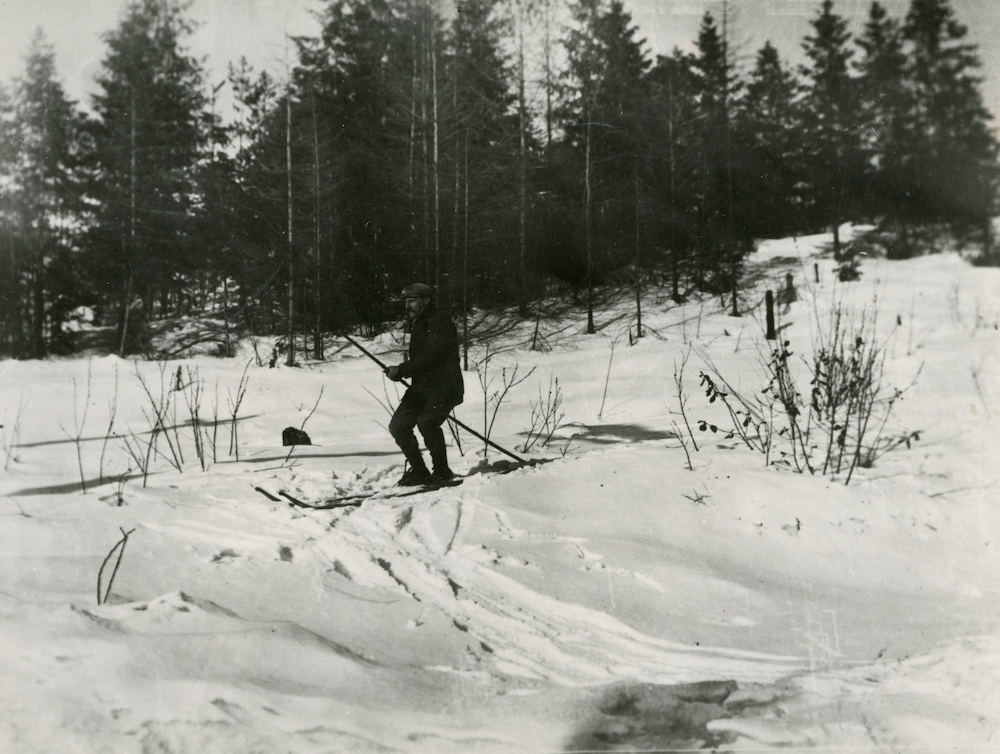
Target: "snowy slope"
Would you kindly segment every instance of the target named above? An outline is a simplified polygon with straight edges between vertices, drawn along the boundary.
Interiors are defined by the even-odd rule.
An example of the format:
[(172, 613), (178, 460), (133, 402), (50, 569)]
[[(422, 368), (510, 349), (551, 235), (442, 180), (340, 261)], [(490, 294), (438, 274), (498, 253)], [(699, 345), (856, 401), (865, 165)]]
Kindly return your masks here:
[[(472, 474), (458, 487), (329, 510), (306, 510), (270, 500), (254, 488), (313, 499), (392, 488), (402, 461), (384, 427), (397, 389), (346, 344), (328, 361), (296, 369), (247, 366), (252, 349), (229, 361), (202, 357), (159, 365), (106, 358), (0, 363), (0, 464), (0, 644), (0, 751), (483, 752), (693, 749), (1000, 750), (1000, 653), (997, 567), (1000, 404), (1000, 271), (973, 268), (952, 253), (897, 263), (865, 258), (860, 282), (838, 283), (819, 236), (763, 243), (753, 261), (758, 283), (737, 319), (715, 299), (678, 305), (651, 293), (643, 302), (646, 337), (629, 345), (630, 305), (600, 316), (612, 323), (596, 336), (584, 336), (581, 322), (542, 322), (548, 351), (528, 351), (532, 325), (490, 343), (489, 394), (516, 370), (529, 379), (510, 390), (496, 417), (492, 438), (510, 449), (523, 444), (533, 409), (558, 377), (564, 424), (548, 446), (523, 455), (544, 462), (505, 473)], [(848, 317), (875, 317), (888, 383), (906, 389), (884, 433), (913, 440), (846, 478), (796, 473), (766, 459), (726, 432), (726, 417), (699, 386), (699, 371), (723, 375), (734, 390), (751, 397), (764, 388), (763, 290), (793, 271), (800, 297), (777, 322), (794, 352), (806, 354), (838, 305)], [(180, 471), (162, 435), (144, 476), (122, 442), (147, 443), (153, 403), (170, 399)], [(184, 397), (200, 383), (202, 421), (219, 420), (202, 470)], [(482, 431), (485, 399), (478, 374), (470, 370), (459, 419)], [(482, 445), (465, 433), (450, 455), (459, 472), (478, 471)], [(246, 374), (235, 459), (228, 408)], [(283, 448), (281, 429), (304, 426), (315, 445)], [(368, 345), (393, 364), (402, 343), (385, 335)], [(686, 431), (674, 375), (685, 359), (683, 395), (698, 451)], [(115, 571), (110, 596), (98, 605), (97, 578), (104, 563), (102, 589)], [(715, 434), (697, 430), (701, 419), (723, 428)]]

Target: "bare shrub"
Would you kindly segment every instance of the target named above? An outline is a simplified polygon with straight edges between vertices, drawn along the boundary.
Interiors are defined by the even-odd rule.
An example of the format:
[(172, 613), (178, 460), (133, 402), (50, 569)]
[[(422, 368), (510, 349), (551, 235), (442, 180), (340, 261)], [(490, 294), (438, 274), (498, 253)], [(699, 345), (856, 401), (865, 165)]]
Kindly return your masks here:
[(108, 423), (103, 440), (99, 464), (99, 481), (102, 486), (104, 483), (104, 463), (107, 447), (114, 432), (114, 426), (117, 414), (118, 384), (119, 376), (117, 362), (114, 369), (115, 376), (114, 383), (114, 390), (108, 405), (109, 411)]
[[(694, 469), (691, 456), (688, 447), (688, 443), (680, 429), (675, 421), (672, 422), (672, 427), (680, 445), (685, 454), (688, 470), (693, 471)], [(693, 443), (694, 439), (689, 430), (689, 437)]]
[(14, 418), (13, 423), (8, 423), (0, 426), (0, 448), (4, 451), (5, 457), (3, 470), (7, 471), (11, 460), (19, 462), (20, 425), (24, 407), (24, 396), (22, 392), (20, 397)]
[[(728, 411), (733, 426), (726, 437), (738, 437), (750, 448), (765, 453), (766, 463), (770, 463), (771, 443), (778, 436), (788, 443), (780, 461), (801, 473), (806, 471), (843, 479), (848, 485), (857, 467), (870, 467), (876, 459), (888, 452), (919, 439), (919, 431), (886, 436), (886, 428), (893, 409), (906, 391), (886, 384), (884, 374), (886, 351), (876, 338), (876, 318), (862, 314), (858, 321), (849, 321), (839, 305), (833, 309), (829, 327), (817, 329), (810, 358), (801, 360), (802, 369), (795, 369), (789, 340), (781, 342), (763, 363), (767, 384), (751, 399), (734, 390), (716, 370), (714, 377), (702, 371), (701, 376), (710, 403), (720, 401)], [(701, 430), (721, 431), (718, 426), (702, 419), (699, 423)], [(797, 387), (804, 375), (810, 377), (807, 392)], [(775, 415), (781, 417), (781, 428), (776, 428)]]
[(535, 370), (534, 366), (526, 375), (518, 376), (519, 366), (516, 362), (510, 370), (505, 366), (501, 369), (500, 378), (501, 384), (497, 389), (492, 388), (497, 378), (495, 374), (490, 374), (490, 363), (495, 356), (487, 344), (486, 351), (483, 359), (475, 367), (484, 396), (483, 422), (484, 428), (482, 438), (484, 442), (483, 457), (487, 459), (492, 429), (501, 406), (506, 400), (510, 390), (527, 380)]
[(610, 353), (602, 397), (601, 405), (598, 414), (598, 419), (602, 418), (604, 408), (606, 400), (614, 354), (615, 349), (617, 342), (616, 340), (610, 340)]
[[(183, 472), (183, 460), (176, 423), (176, 407), (166, 379), (166, 361), (157, 362), (160, 377), (158, 391), (143, 377), (136, 362), (134, 369), (135, 374), (147, 398), (149, 413), (144, 406), (142, 412), (150, 429), (151, 438), (147, 449), (153, 453), (158, 453), (157, 440), (161, 434), (167, 443), (170, 455), (161, 454), (179, 472)], [(148, 471), (148, 460), (146, 466)]]
[[(205, 438), (202, 433), (201, 408), (201, 403), (204, 390), (204, 384), (196, 367), (193, 371), (189, 370), (188, 379), (181, 387), (189, 416), (190, 424), (192, 428), (195, 452), (203, 471), (207, 470), (209, 461)], [(180, 367), (177, 373), (180, 374)]]
[(217, 439), (220, 422), (219, 415), (219, 380), (217, 376), (216, 380), (212, 405), (212, 419), (210, 427), (205, 427), (204, 432), (204, 441), (206, 445), (206, 449), (210, 447), (212, 464), (218, 462), (217, 450), (218, 444)]
[[(136, 469), (142, 473), (145, 487), (155, 458), (160, 456), (179, 472), (183, 472), (185, 466), (184, 445), (193, 443), (194, 451), (203, 472), (218, 460), (218, 434), (220, 418), (218, 379), (216, 383), (211, 421), (206, 421), (202, 412), (205, 390), (205, 384), (197, 368), (192, 369), (179, 366), (176, 371), (167, 378), (166, 362), (158, 362), (159, 384), (143, 376), (136, 363), (135, 374), (146, 397), (146, 404), (140, 409), (146, 422), (146, 430), (134, 431), (130, 425), (121, 440)], [(235, 454), (238, 462), (238, 414), (248, 386), (247, 370), (252, 362), (247, 362), (235, 395), (229, 391), (230, 431), (230, 455)], [(187, 412), (187, 420), (178, 415), (178, 403), (182, 400)], [(107, 430), (110, 434), (114, 419), (114, 411), (112, 407), (112, 423)], [(166, 450), (159, 449), (161, 439), (167, 446)], [(187, 426), (192, 430), (189, 436), (186, 430)]]
[[(686, 412), (687, 396), (684, 390), (684, 385), (683, 380), (685, 368), (690, 357), (690, 347), (679, 364), (675, 361), (674, 366), (674, 382), (678, 398), (678, 402), (682, 418), (695, 451), (699, 450), (697, 442), (693, 434)], [(686, 445), (681, 438), (682, 446), (686, 449)], [(680, 440), (680, 432), (677, 433)]]
[[(726, 409), (731, 419), (733, 428), (726, 433), (727, 440), (738, 436), (748, 448), (759, 451), (768, 457), (770, 452), (771, 433), (759, 410), (740, 394), (734, 391), (719, 377), (721, 385), (704, 371), (700, 373), (701, 384), (704, 388), (710, 403), (720, 402)], [(699, 420), (698, 424), (701, 431), (719, 432), (721, 428), (707, 420)], [(722, 386), (728, 388), (723, 391)]]
[(872, 466), (876, 458), (893, 448), (919, 437), (919, 433), (910, 433), (897, 440), (884, 437), (885, 428), (896, 403), (906, 391), (884, 383), (885, 348), (877, 341), (875, 330), (876, 318), (863, 314), (857, 323), (847, 322), (839, 305), (834, 311), (830, 327), (826, 333), (820, 331), (813, 353), (810, 410), (826, 439), (821, 446), (823, 454), (823, 473), (833, 476), (846, 472), (845, 484), (849, 482), (856, 468)]
[[(120, 528), (123, 536), (114, 546), (103, 561), (98, 573), (97, 582), (97, 604), (100, 605), (106, 602), (110, 595), (114, 579), (118, 571), (124, 552), (125, 546), (129, 537), (136, 529), (133, 529), (127, 532)], [(107, 588), (102, 597), (102, 579), (104, 570), (110, 560), (117, 551), (118, 555), (116, 563), (108, 582)]]
[(119, 476), (116, 483), (115, 494), (115, 500), (118, 507), (125, 505), (124, 488), (132, 469), (129, 467), (126, 471)]
[(522, 452), (527, 452), (536, 445), (543, 448), (548, 446), (556, 432), (561, 428), (565, 413), (562, 409), (562, 402), (563, 398), (557, 377), (551, 377), (547, 394), (543, 396), (540, 383), (539, 388), (539, 400), (531, 403), (531, 418), (525, 441), (521, 448)]
[(230, 440), (229, 455), (234, 456), (237, 462), (239, 461), (238, 438), (238, 415), (240, 407), (244, 399), (249, 382), (248, 372), (251, 362), (249, 360), (245, 367), (235, 394), (228, 390), (228, 405), (231, 418), (230, 429)]
[(146, 444), (146, 448), (143, 447), (141, 437), (135, 433), (128, 426), (129, 434), (120, 436), (123, 445), (135, 464), (136, 468), (143, 474), (143, 487), (145, 487), (147, 480), (150, 455), (152, 451), (152, 437)]
[(88, 360), (86, 390), (81, 409), (78, 392), (78, 384), (76, 378), (72, 379), (73, 389), (73, 408), (74, 430), (72, 434), (60, 424), (62, 430), (73, 443), (75, 448), (81, 482), (81, 492), (86, 492), (86, 479), (83, 468), (82, 453), (83, 436), (89, 409), (92, 383), (92, 362)]

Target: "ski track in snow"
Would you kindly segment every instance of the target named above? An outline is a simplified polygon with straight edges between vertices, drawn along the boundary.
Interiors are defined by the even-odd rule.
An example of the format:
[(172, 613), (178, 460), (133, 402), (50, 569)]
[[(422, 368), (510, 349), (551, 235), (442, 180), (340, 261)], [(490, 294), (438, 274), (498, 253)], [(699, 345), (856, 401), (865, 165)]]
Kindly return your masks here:
[[(100, 468), (102, 432), (95, 427), (83, 444), (83, 468), (120, 484), (90, 478), (81, 496), (74, 447), (64, 428), (91, 366), (95, 376), (93, 412), (100, 413), (120, 362), (120, 410), (139, 428), (142, 395), (125, 375), (133, 366), (110, 358), (2, 365), (5, 373), (26, 377), (0, 404), (0, 437), (9, 447), (17, 402), (31, 396), (22, 432), (0, 486), (2, 564), (0, 742), (3, 751), (303, 751), (506, 752), (641, 746), (636, 742), (749, 750), (992, 750), (1000, 717), (1000, 589), (996, 586), (1000, 404), (997, 275), (941, 255), (902, 263), (865, 259), (861, 282), (847, 286), (806, 284), (782, 330), (800, 352), (811, 342), (809, 307), (866, 310), (877, 295), (891, 381), (908, 389), (886, 436), (919, 430), (921, 437), (859, 470), (851, 484), (769, 468), (739, 441), (700, 433), (687, 470), (670, 371), (688, 346), (755, 391), (754, 358), (767, 347), (754, 331), (757, 310), (738, 320), (714, 311), (708, 301), (681, 310), (657, 300), (643, 314), (656, 335), (609, 355), (621, 332), (580, 339), (561, 330), (550, 353), (504, 353), (501, 362), (531, 361), (561, 379), (571, 422), (557, 435), (550, 465), (469, 477), (457, 487), (327, 511), (298, 509), (253, 492), (255, 486), (309, 500), (391, 491), (400, 469), (396, 449), (371, 419), (378, 408), (355, 388), (371, 371), (364, 359), (342, 358), (317, 370), (256, 370), (252, 375), (240, 462), (225, 458), (203, 474), (190, 456), (182, 475), (158, 458), (147, 488), (135, 470)], [(762, 276), (810, 273), (825, 236), (766, 242), (757, 254)], [(95, 606), (93, 579), (120, 532), (133, 530), (109, 603)], [(300, 425), (319, 389), (334, 383), (309, 426), (318, 444), (290, 449), (275, 445), (275, 427)], [(527, 388), (500, 415), (495, 435), (516, 443), (534, 396)], [(702, 397), (694, 362), (686, 376), (689, 419), (719, 421)], [(203, 364), (236, 383), (245, 362)], [(472, 416), (483, 397), (471, 393), (463, 410)], [(383, 335), (376, 351), (399, 349), (399, 343)]]
[[(752, 653), (687, 647), (646, 636), (602, 612), (535, 593), (492, 567), (503, 559), (500, 554), (484, 553), (482, 545), (462, 544), (461, 521), (472, 521), (480, 507), (473, 478), (452, 494), (431, 493), (416, 503), (367, 505), (348, 517), (339, 519), (335, 530), (315, 542), (315, 547), (353, 581), (366, 586), (403, 589), (409, 597), (434, 606), (455, 625), (475, 636), (498, 673), (570, 684), (607, 682), (627, 678), (653, 683), (690, 682), (720, 673), (741, 680), (756, 681), (774, 678), (806, 665), (801, 658), (756, 656)], [(648, 577), (619, 569), (619, 573), (662, 593), (664, 588)], [(584, 552), (579, 543), (573, 543), (591, 567), (601, 567), (599, 555)]]

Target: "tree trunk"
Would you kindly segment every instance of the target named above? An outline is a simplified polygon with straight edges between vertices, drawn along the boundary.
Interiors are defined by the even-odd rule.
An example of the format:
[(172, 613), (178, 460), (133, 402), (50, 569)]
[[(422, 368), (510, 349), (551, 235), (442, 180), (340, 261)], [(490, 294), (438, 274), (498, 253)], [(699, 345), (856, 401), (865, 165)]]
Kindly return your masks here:
[(320, 155), (315, 100), (315, 94), (311, 91), (314, 161), (315, 201), (315, 248), (316, 276), (314, 284), (315, 292), (315, 323), (314, 346), (314, 359), (323, 360), (322, 323), (321, 317), (322, 305), (321, 254), (321, 204)]
[(728, 73), (729, 69), (728, 46), (728, 0), (723, 1), (723, 33), (722, 37), (724, 78), (722, 95), (723, 107), (723, 123), (725, 130), (725, 145), (727, 205), (726, 216), (727, 242), (732, 248), (733, 261), (732, 270), (732, 317), (739, 317), (738, 294), (740, 270), (742, 266), (741, 262), (742, 246), (735, 236), (734, 227), (734, 192), (731, 118), (729, 108), (729, 84)]
[[(729, 69), (728, 48), (728, 0), (724, 0), (723, 7), (723, 22), (722, 45), (724, 79), (722, 95), (723, 109), (722, 117), (725, 130), (727, 209), (726, 214), (728, 243), (732, 244), (736, 243), (733, 226), (734, 202), (733, 197), (734, 191), (733, 176), (732, 137), (731, 119), (729, 108), (729, 84), (728, 73)], [(734, 300), (733, 305), (736, 312), (736, 282), (734, 274)], [(742, 251), (738, 247), (734, 249), (734, 254), (738, 254)]]
[(524, 8), (519, 8), (518, 19), (518, 99), (519, 131), (519, 274), (518, 297), (519, 317), (524, 318), (528, 317), (527, 292), (526, 245), (527, 205), (527, 155), (526, 132), (528, 126), (525, 84), (525, 65), (523, 23)]
[[(451, 250), (448, 268), (449, 272), (449, 283), (445, 299), (446, 305), (450, 307), (453, 302), (455, 285), (454, 278), (457, 274), (457, 263), (459, 243), (460, 221), (461, 158), (463, 129), (456, 124), (455, 144), (454, 179), (453, 212), (453, 228)], [(453, 64), (453, 111), (458, 114), (458, 66)]]
[(129, 324), (134, 273), (133, 271), (132, 258), (135, 253), (136, 226), (135, 222), (136, 202), (136, 175), (137, 171), (136, 148), (136, 100), (134, 90), (131, 97), (130, 130), (130, 210), (128, 239), (123, 235), (123, 245), (125, 269), (125, 277), (120, 328), (119, 358), (123, 358), (125, 354)]
[(670, 229), (671, 247), (671, 271), (672, 299), (675, 303), (679, 303), (681, 298), (679, 288), (680, 264), (680, 254), (677, 246), (676, 229), (677, 219), (676, 196), (676, 169), (673, 100), (672, 70), (668, 79), (668, 129), (669, 173)]
[[(407, 177), (409, 196), (411, 203), (411, 221), (415, 226), (415, 220), (412, 216), (412, 205), (414, 198), (416, 134), (417, 94), (418, 76), (418, 50), (417, 35), (415, 31), (412, 35), (412, 65), (410, 105), (410, 120)], [(408, 9), (412, 18), (412, 3)]]
[(591, 174), (591, 119), (589, 109), (585, 114), (585, 236), (586, 270), (587, 300), (587, 334), (596, 334), (594, 321), (593, 304), (593, 272), (592, 249), (591, 205), (592, 199)]
[(553, 123), (554, 119), (553, 104), (553, 93), (554, 87), (553, 80), (552, 59), (551, 6), (552, 0), (544, 0), (543, 7), (544, 17), (543, 21), (544, 27), (544, 47), (546, 103), (546, 148), (551, 147), (553, 136)]
[(433, 247), (432, 215), (430, 181), (431, 164), (430, 148), (428, 144), (427, 126), (428, 120), (427, 102), (428, 92), (426, 72), (429, 67), (428, 59), (429, 53), (426, 43), (427, 24), (426, 13), (422, 13), (421, 25), (423, 48), (421, 52), (422, 63), (421, 70), (421, 143), (423, 160), (422, 179), (423, 193), (421, 202), (423, 210), (423, 276), (429, 280), (431, 272), (430, 267), (431, 251)]
[(469, 341), (469, 297), (468, 282), (469, 274), (468, 269), (469, 247), (469, 171), (468, 148), (468, 130), (466, 128), (464, 150), (464, 214), (463, 231), (464, 235), (463, 242), (463, 271), (462, 278), (463, 300), (463, 336), (464, 370), (469, 371), (468, 353)]
[(440, 207), (440, 161), (439, 138), (439, 109), (438, 104), (436, 34), (431, 23), (430, 34), (430, 46), (432, 89), (433, 145), (433, 223), (434, 235), (433, 239), (434, 281), (435, 288), (439, 293), (441, 289)]
[(642, 324), (642, 307), (641, 303), (642, 295), (641, 266), (641, 241), (639, 211), (640, 213), (640, 185), (638, 167), (638, 155), (634, 166), (635, 188), (635, 290), (637, 325), (637, 338), (643, 337)]
[(133, 283), (133, 273), (131, 265), (126, 263), (123, 273), (124, 280), (121, 306), (122, 312), (121, 316), (120, 333), (119, 358), (123, 358), (125, 354), (126, 340), (128, 331), (130, 314), (130, 303), (132, 295)]
[(33, 307), (32, 316), (30, 343), (30, 351), (33, 358), (43, 358), (45, 350), (44, 332), (45, 316), (45, 284), (44, 272), (45, 268), (43, 242), (39, 231), (36, 238), (35, 258), (32, 279), (33, 288), (31, 298)]
[(15, 245), (7, 234), (0, 234), (0, 240), (6, 243), (6, 259), (2, 262), (4, 271), (9, 272), (9, 278), (0, 284), (0, 321), (6, 322), (8, 326), (0, 327), (0, 356), (4, 355), (12, 357), (18, 357), (17, 338), (21, 325), (17, 291), (17, 282), (19, 278), (18, 261)]
[(229, 310), (228, 276), (223, 275), (223, 289), (222, 312), (224, 328), (224, 339), (225, 357), (233, 356), (230, 331)]
[(735, 317), (739, 317), (740, 315), (738, 304), (738, 288), (739, 276), (741, 265), (738, 260), (733, 262), (732, 271), (732, 309), (731, 316)]
[(291, 102), (291, 90), (289, 85), (286, 95), (286, 163), (287, 185), (287, 231), (288, 303), (286, 336), (287, 340), (287, 366), (295, 366), (294, 317), (295, 309), (294, 286), (293, 222), (293, 192), (291, 146), (292, 113)]

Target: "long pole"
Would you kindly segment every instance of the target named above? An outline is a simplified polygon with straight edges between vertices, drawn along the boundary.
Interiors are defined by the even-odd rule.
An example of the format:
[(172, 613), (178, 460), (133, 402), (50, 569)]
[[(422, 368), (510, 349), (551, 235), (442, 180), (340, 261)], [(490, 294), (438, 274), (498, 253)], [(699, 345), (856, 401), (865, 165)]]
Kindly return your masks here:
[[(453, 416), (447, 418), (457, 426), (482, 440), (490, 446), (513, 459), (519, 463), (526, 463), (526, 461), (504, 448), (498, 445), (462, 422)], [(372, 360), (384, 371), (387, 369), (387, 365), (350, 336), (342, 332), (344, 338)], [(410, 385), (404, 380), (399, 380), (407, 389)]]

